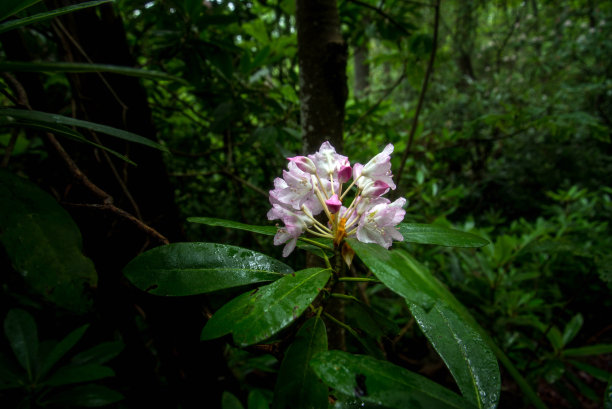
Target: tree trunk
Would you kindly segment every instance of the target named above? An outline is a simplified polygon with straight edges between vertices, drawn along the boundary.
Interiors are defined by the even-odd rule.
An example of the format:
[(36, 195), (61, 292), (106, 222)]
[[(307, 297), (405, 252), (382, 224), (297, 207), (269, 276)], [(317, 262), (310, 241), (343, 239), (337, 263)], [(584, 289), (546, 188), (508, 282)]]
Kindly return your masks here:
[(301, 123), (305, 154), (318, 149), (323, 141), (328, 140), (338, 151), (342, 151), (342, 143), (344, 115), (347, 96), (346, 66), (347, 58), (347, 47), (341, 35), (337, 5), (335, 0), (297, 0), (297, 17), (298, 53), (300, 88)]
[[(338, 10), (335, 0), (297, 0), (298, 59), (299, 65), (301, 120), (304, 153), (311, 153), (318, 149), (322, 142), (328, 140), (338, 152), (342, 151), (344, 113), (348, 90), (346, 76), (347, 47), (341, 35)], [(328, 323), (328, 341), (331, 348), (345, 349), (345, 335), (343, 329), (332, 323)], [(338, 299), (332, 299), (325, 310), (340, 320), (344, 321), (344, 309), (342, 301)], [(307, 259), (308, 266), (321, 265), (321, 260), (309, 255)], [(342, 292), (342, 286), (338, 285), (335, 290)]]

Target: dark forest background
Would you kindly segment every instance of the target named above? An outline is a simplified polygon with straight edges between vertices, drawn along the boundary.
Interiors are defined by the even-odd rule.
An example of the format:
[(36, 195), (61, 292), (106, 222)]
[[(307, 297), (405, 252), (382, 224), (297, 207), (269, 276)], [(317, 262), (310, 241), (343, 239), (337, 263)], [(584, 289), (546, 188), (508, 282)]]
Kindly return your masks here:
[[(178, 298), (152, 296), (133, 287), (121, 273), (126, 264), (143, 251), (171, 242), (200, 241), (239, 245), (280, 258), (281, 250), (266, 236), (186, 222), (188, 216), (205, 216), (267, 226), (268, 192), (286, 164), (286, 157), (315, 152), (323, 141), (330, 140), (339, 152), (363, 164), (390, 142), (396, 146), (392, 161), (397, 189), (393, 194), (407, 198), (406, 221), (450, 227), (484, 236), (491, 244), (478, 250), (409, 245), (409, 249), (470, 309), (546, 405), (553, 408), (612, 408), (612, 296), (612, 237), (609, 224), (612, 218), (612, 3), (604, 1), (424, 0), (253, 1), (123, 0), (82, 3), (70, 0), (25, 1), (0, 5), (0, 242), (0, 319), (5, 323), (0, 345), (0, 400), (2, 407), (20, 408), (111, 405), (120, 409), (154, 406), (170, 408), (219, 407), (225, 390), (245, 403), (254, 389), (269, 399), (281, 356), (265, 349), (238, 349), (217, 341), (199, 342), (200, 331), (210, 314), (230, 297), (228, 293)], [(369, 286), (363, 290), (374, 308), (394, 322), (398, 332), (381, 340), (391, 360), (453, 389), (453, 379), (400, 300)], [(25, 356), (14, 356), (13, 334), (26, 328), (25, 344), (34, 330), (40, 355), (63, 342), (67, 372), (49, 382), (15, 380)], [(502, 370), (501, 408), (532, 407), (511, 375)], [(292, 266), (305, 265), (306, 256), (297, 250), (286, 262)], [(69, 12), (51, 18), (50, 11), (67, 8)], [(55, 373), (39, 362), (39, 370)]]

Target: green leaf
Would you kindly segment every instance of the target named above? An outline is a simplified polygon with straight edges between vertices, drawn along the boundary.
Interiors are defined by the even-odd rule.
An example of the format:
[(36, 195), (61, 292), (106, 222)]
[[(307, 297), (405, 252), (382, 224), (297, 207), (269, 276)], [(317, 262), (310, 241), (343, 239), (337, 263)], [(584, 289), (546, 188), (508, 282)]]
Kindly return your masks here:
[(481, 247), (490, 243), (488, 241), (476, 235), (433, 225), (412, 223), (400, 223), (397, 228), (404, 238), (404, 242), (410, 242), (424, 244), (432, 244), (453, 247)]
[(17, 365), (15, 359), (11, 359), (4, 354), (0, 352), (0, 390), (10, 389), (22, 386), (28, 383), (24, 377), (26, 376), (22, 369)]
[(385, 316), (379, 313), (372, 308), (360, 302), (353, 301), (345, 307), (347, 317), (356, 323), (356, 327), (361, 329), (367, 334), (375, 338), (379, 338), (385, 335), (394, 335), (399, 332), (399, 328), (396, 323)]
[(410, 309), (421, 329), (440, 355), (451, 372), (464, 396), (480, 408), (495, 408), (499, 399), (500, 381), (500, 374), (496, 359), (486, 343), (475, 328), (463, 319), (445, 303), (438, 302), (428, 311), (417, 305), (409, 303)]
[(323, 320), (318, 317), (314, 317), (307, 320), (297, 333), (294, 341), (287, 350), (279, 371), (275, 388), (272, 409), (308, 409), (317, 408), (326, 409), (328, 405), (328, 387), (320, 381), (309, 365), (310, 361), (314, 355), (320, 352), (327, 351), (327, 335)]
[(90, 325), (85, 325), (73, 331), (67, 336), (54, 346), (54, 348), (44, 358), (41, 366), (37, 374), (37, 379), (42, 379), (57, 362), (80, 340), (87, 329)]
[[(97, 6), (101, 4), (112, 2), (114, 0), (98, 0), (94, 1), (85, 2), (40, 13), (24, 18), (14, 20), (10, 20), (0, 25), (0, 33), (7, 31), (26, 25), (46, 20), (65, 14), (77, 11), (83, 9)], [(26, 0), (31, 4), (34, 0)], [(4, 18), (0, 18), (1, 21)], [(9, 0), (2, 0), (5, 1)]]
[(43, 382), (41, 382), (41, 385), (52, 386), (58, 386), (92, 381), (114, 376), (114, 371), (108, 367), (96, 364), (87, 364), (89, 365), (75, 366), (66, 366), (60, 368)]
[(293, 271), (290, 267), (279, 261), (260, 253), (239, 247), (213, 243), (174, 243), (168, 245), (157, 247), (138, 256), (129, 263), (124, 269), (125, 276), (137, 287), (152, 294), (166, 296), (181, 296), (199, 294), (266, 281), (274, 281)]
[(57, 406), (58, 407), (73, 406), (80, 407), (98, 407), (112, 404), (121, 400), (125, 397), (120, 393), (101, 385), (91, 384), (87, 385), (74, 387), (53, 395), (48, 399), (44, 401), (44, 403)]
[(603, 382), (607, 382), (610, 377), (612, 377), (612, 373), (611, 373), (599, 368), (583, 362), (574, 360), (569, 360), (567, 361), (577, 368), (589, 374), (595, 378)]
[(91, 348), (76, 355), (71, 359), (71, 363), (75, 365), (81, 365), (90, 363), (103, 364), (117, 356), (125, 347), (124, 343), (120, 341), (111, 341), (99, 344)]
[(163, 80), (181, 82), (186, 82), (182, 79), (163, 72), (123, 66), (104, 64), (74, 63), (70, 62), (32, 62), (10, 61), (4, 61), (0, 63), (0, 71), (9, 72), (36, 72), (53, 73), (57, 72), (68, 73), (80, 73), (103, 72), (154, 80)]
[(230, 393), (226, 391), (224, 391), (222, 395), (222, 406), (221, 404), (222, 409), (244, 409), (243, 405), (241, 403), (237, 397)]
[(265, 226), (249, 225), (229, 220), (215, 218), (203, 217), (191, 217), (187, 218), (187, 222), (198, 223), (203, 224), (211, 226), (216, 226), (248, 231), (266, 235), (274, 236), (278, 229), (274, 226)]
[(37, 293), (49, 301), (61, 307), (77, 313), (85, 313), (91, 306), (91, 300), (85, 291), (97, 285), (97, 275), (91, 260), (82, 254), (82, 241), (80, 231), (68, 213), (49, 195), (28, 181), (0, 169), (0, 239), (16, 271), (22, 275), (26, 283)]
[(554, 350), (556, 351), (560, 350), (563, 346), (563, 339), (562, 335), (560, 331), (557, 327), (551, 327), (547, 333), (546, 334), (547, 338), (553, 347)]
[(410, 309), (421, 328), (450, 370), (464, 396), (479, 407), (490, 408), (495, 407), (499, 398), (501, 383), (498, 365), (494, 355), (489, 348), (484, 332), (468, 312), (437, 279), (430, 274), (424, 267), (403, 250), (395, 250), (389, 251), (377, 245), (366, 244), (350, 239), (350, 244), (360, 258), (378, 279), (390, 289), (405, 298)]
[(248, 396), (248, 409), (270, 409), (269, 405), (267, 400), (261, 391), (255, 389), (250, 392)]
[(33, 379), (35, 364), (35, 360), (38, 353), (38, 339), (36, 323), (30, 314), (23, 310), (19, 309), (11, 309), (8, 313), (4, 322), (4, 328), (5, 334), (14, 353), (18, 361), (27, 372), (29, 381)]
[(7, 108), (2, 108), (0, 111), (0, 119), (5, 118), (4, 121), (10, 122), (13, 121), (28, 121), (51, 125), (62, 125), (80, 127), (112, 136), (127, 141), (137, 143), (164, 151), (168, 152), (167, 148), (151, 140), (136, 134), (126, 131), (108, 126), (87, 121), (72, 118), (60, 115), (36, 111)]
[(570, 381), (576, 388), (580, 393), (582, 395), (595, 402), (600, 402), (600, 397), (592, 388), (587, 385), (578, 377), (571, 371), (567, 371), (566, 376)]
[(0, 3), (0, 21), (1, 21), (41, 1), (42, 0), (3, 0)]
[(97, 148), (102, 149), (119, 158), (133, 165), (137, 165), (135, 163), (125, 156), (113, 150), (102, 145), (89, 140), (81, 134), (68, 127), (60, 125), (54, 125), (46, 123), (41, 123), (23, 120), (15, 120), (14, 118), (0, 117), (0, 126), (23, 127), (40, 130), (58, 135), (64, 136), (76, 141), (88, 144)]
[(472, 404), (462, 397), (422, 376), (385, 361), (378, 360), (368, 356), (354, 355), (341, 351), (328, 351), (317, 354), (311, 361), (311, 365), (318, 376), (329, 386), (347, 395), (355, 396), (366, 402), (378, 404), (392, 409), (418, 408), (437, 409), (460, 408), (475, 408)]
[(576, 348), (566, 349), (560, 354), (565, 357), (587, 356), (594, 355), (599, 355), (608, 354), (612, 353), (612, 344), (599, 344), (595, 345)]
[(241, 346), (251, 345), (269, 338), (298, 318), (324, 287), (331, 275), (330, 269), (308, 268), (285, 276), (273, 283), (243, 294), (235, 298), (219, 309), (207, 323), (202, 332), (201, 339), (206, 340), (216, 338), (232, 332), (235, 343)]
[(562, 337), (562, 345), (565, 346), (574, 339), (580, 330), (582, 326), (584, 321), (582, 315), (578, 312), (570, 321), (570, 322), (566, 324)]

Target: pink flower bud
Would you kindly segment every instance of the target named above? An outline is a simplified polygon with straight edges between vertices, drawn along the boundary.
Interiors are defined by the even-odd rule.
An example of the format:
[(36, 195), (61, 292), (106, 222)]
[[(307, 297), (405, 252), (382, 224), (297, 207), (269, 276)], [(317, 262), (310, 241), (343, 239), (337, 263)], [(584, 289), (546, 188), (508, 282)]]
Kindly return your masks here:
[(378, 197), (387, 192), (391, 188), (388, 184), (380, 180), (377, 180), (372, 183), (370, 183), (363, 189), (362, 195), (366, 197)]
[(338, 178), (340, 183), (344, 183), (348, 181), (351, 178), (352, 174), (352, 169), (350, 166), (346, 165), (340, 168), (338, 172)]
[(311, 174), (315, 174), (316, 172), (316, 167), (312, 160), (307, 157), (303, 156), (297, 156), (295, 157), (287, 158), (289, 161), (294, 162), (297, 166), (298, 168), (304, 172)]
[(334, 194), (331, 198), (326, 200), (325, 202), (330, 212), (330, 213), (334, 214), (338, 212), (341, 208), (342, 204), (338, 198), (337, 194)]

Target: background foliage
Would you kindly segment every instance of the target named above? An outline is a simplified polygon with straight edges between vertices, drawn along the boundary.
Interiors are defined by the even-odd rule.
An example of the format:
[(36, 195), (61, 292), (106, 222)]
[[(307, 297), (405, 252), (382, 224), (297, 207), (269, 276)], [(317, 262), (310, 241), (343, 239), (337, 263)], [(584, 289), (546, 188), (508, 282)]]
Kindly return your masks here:
[[(2, 312), (5, 332), (0, 359), (0, 400), (25, 406), (98, 406), (137, 407), (145, 402), (192, 408), (208, 401), (224, 407), (267, 408), (282, 358), (276, 350), (238, 349), (222, 342), (198, 342), (207, 315), (241, 292), (230, 289), (180, 300), (139, 293), (120, 273), (135, 255), (166, 241), (205, 241), (240, 246), (279, 258), (280, 251), (267, 236), (185, 221), (190, 216), (205, 216), (267, 226), (268, 192), (289, 157), (302, 151), (294, 1), (118, 0), (111, 5), (85, 9), (52, 20), (48, 11), (71, 5), (62, 1), (27, 1), (22, 9), (0, 10), (0, 102), (0, 144), (3, 150), (0, 205)], [(409, 199), (406, 221), (456, 228), (486, 237), (492, 244), (478, 250), (409, 243), (400, 245), (434, 273), (487, 331), (550, 408), (610, 406), (612, 274), (611, 269), (612, 168), (610, 131), (612, 126), (612, 6), (606, 1), (442, 1), (437, 28), (434, 3), (392, 0), (382, 2), (338, 0), (342, 31), (349, 48), (349, 95), (346, 110), (343, 154), (364, 162), (387, 143), (394, 143), (393, 170), (399, 176), (397, 194)], [(356, 305), (347, 309), (347, 323), (370, 333), (366, 346), (349, 337), (349, 351), (379, 355), (457, 391), (452, 377), (416, 324), (420, 312), (380, 285), (355, 286), (355, 295), (368, 302), (384, 319), (367, 320)], [(502, 372), (500, 407), (527, 407), (522, 393), (509, 373)], [(47, 133), (53, 134), (100, 192), (88, 185), (63, 158)], [(304, 252), (295, 252), (283, 268), (298, 270), (304, 265)], [(428, 70), (430, 76), (417, 121), (413, 121)], [(15, 331), (25, 334), (27, 349), (15, 348)], [(86, 18), (101, 25), (75, 29)], [(82, 365), (89, 365), (92, 378), (82, 377)], [(323, 361), (313, 369), (319, 374), (328, 371)], [(134, 103), (123, 91), (143, 99)]]

